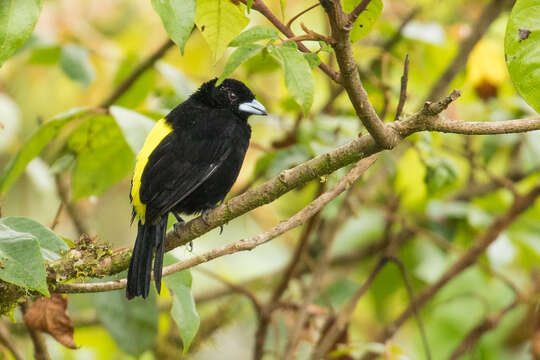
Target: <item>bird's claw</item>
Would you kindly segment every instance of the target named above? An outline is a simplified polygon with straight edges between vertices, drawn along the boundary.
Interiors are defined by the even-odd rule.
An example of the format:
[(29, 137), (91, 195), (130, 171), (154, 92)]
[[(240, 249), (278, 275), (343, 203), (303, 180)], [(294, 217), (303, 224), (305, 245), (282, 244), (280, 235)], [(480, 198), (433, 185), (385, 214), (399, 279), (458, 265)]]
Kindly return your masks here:
[(207, 209), (205, 210), (203, 210), (202, 213), (201, 217), (203, 222), (206, 224), (204, 225), (210, 226), (208, 219), (208, 214), (209, 210)]
[(177, 236), (180, 236), (181, 230), (182, 227), (185, 222), (184, 220), (180, 219), (181, 221), (176, 222), (173, 226), (174, 230)]
[[(201, 218), (205, 225), (210, 226), (208, 216), (208, 212), (211, 210), (209, 209), (202, 211)], [(223, 232), (223, 225), (219, 225), (220, 230), (219, 234), (221, 235)]]
[(187, 244), (187, 248), (188, 252), (192, 253), (193, 251), (193, 241), (191, 241)]

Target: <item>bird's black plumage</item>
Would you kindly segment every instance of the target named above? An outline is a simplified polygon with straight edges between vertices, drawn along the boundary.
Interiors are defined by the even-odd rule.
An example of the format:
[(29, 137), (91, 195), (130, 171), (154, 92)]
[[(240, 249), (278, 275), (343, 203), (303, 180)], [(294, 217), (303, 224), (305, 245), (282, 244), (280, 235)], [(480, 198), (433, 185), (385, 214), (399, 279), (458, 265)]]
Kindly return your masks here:
[(167, 220), (169, 211), (175, 214), (191, 214), (203, 212), (211, 208), (224, 199), (234, 183), (242, 165), (249, 143), (251, 132), (247, 119), (252, 114), (266, 115), (266, 111), (262, 105), (256, 101), (251, 91), (240, 81), (227, 79), (217, 87), (215, 79), (204, 84), (190, 98), (170, 112), (165, 118), (166, 125), (173, 129), (159, 141), (148, 157), (137, 161), (147, 161), (140, 177), (140, 185), (132, 184), (131, 196), (136, 195), (145, 207), (144, 214), (139, 213), (141, 209), (134, 205), (134, 217), (138, 217), (138, 233), (129, 269), (126, 296), (130, 298), (137, 296), (147, 297), (149, 290), (152, 260), (155, 253), (154, 268), (154, 276), (157, 290), (160, 291), (161, 273)]

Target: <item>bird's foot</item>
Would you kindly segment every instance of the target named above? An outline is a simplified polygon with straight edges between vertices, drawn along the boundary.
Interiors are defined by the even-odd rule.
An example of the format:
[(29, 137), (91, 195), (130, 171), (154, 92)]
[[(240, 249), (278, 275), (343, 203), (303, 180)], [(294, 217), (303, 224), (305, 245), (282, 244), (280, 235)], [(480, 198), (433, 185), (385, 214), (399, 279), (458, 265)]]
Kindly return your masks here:
[[(207, 210), (203, 210), (201, 216), (202, 220), (207, 226), (211, 226), (208, 221), (208, 212), (212, 209), (205, 209)], [(223, 231), (223, 225), (221, 225), (219, 226), (220, 230), (219, 234), (221, 235)]]
[(202, 221), (206, 224), (204, 225), (210, 226), (209, 222), (208, 221), (208, 212), (212, 209), (205, 209), (206, 210), (203, 210), (201, 215)]
[(178, 237), (179, 235), (180, 237), (181, 229), (181, 228), (185, 222), (178, 214), (174, 213), (173, 214), (177, 220), (177, 221), (174, 225), (174, 231)]
[(192, 253), (193, 251), (193, 241), (191, 241), (187, 244), (187, 248), (188, 252)]

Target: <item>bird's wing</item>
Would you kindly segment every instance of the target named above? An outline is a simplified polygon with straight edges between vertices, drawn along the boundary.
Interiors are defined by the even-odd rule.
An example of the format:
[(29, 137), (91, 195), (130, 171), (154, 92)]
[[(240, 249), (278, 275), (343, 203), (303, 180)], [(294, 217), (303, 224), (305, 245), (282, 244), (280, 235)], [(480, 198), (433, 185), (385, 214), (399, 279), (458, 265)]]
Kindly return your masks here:
[(227, 136), (221, 136), (217, 138), (194, 138), (192, 133), (188, 132), (179, 133), (174, 130), (162, 140), (149, 157), (148, 161), (141, 178), (140, 196), (141, 200), (146, 206), (145, 221), (153, 222), (168, 212), (181, 201), (187, 197), (205, 181), (220, 167), (231, 152), (231, 144)]

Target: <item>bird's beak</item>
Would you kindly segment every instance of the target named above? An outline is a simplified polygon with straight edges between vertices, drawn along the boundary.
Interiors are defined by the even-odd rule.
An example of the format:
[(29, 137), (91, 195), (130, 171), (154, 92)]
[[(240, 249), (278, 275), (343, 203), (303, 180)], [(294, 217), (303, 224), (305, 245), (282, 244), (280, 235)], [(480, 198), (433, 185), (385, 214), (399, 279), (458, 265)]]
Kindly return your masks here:
[(261, 115), (267, 115), (267, 112), (265, 108), (261, 103), (254, 99), (250, 102), (246, 102), (239, 105), (239, 110), (250, 114)]

